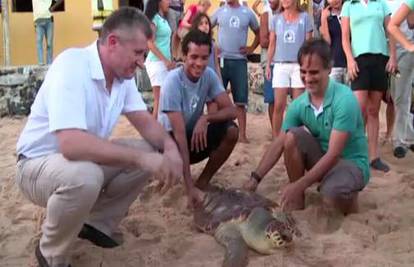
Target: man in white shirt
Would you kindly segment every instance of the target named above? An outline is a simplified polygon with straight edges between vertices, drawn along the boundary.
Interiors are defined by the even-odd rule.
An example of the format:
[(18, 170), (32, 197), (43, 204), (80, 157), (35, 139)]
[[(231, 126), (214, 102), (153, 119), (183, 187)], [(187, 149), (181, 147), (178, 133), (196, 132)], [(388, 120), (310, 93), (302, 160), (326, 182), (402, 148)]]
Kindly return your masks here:
[[(69, 49), (60, 54), (51, 65), (49, 70), (32, 106), (30, 115), (17, 144), (18, 159), (16, 181), (22, 192), (29, 200), (40, 206), (46, 207), (46, 217), (42, 227), (42, 235), (35, 253), (40, 266), (54, 267), (69, 266), (69, 250), (76, 237), (87, 239), (99, 246), (109, 248), (120, 244), (117, 226), (152, 173), (163, 184), (162, 192), (175, 184), (182, 175), (183, 164), (175, 142), (169, 136), (147, 111), (144, 103), (135, 85), (133, 77), (137, 66), (142, 66), (147, 48), (147, 41), (152, 35), (150, 23), (142, 13), (133, 8), (126, 7), (115, 11), (104, 23), (100, 39), (88, 47)], [(120, 114), (124, 114), (145, 140), (108, 140)]]
[(52, 0), (32, 0), (33, 13), (33, 17), (35, 26), (36, 36), (37, 53), (38, 59), (38, 64), (44, 64), (43, 47), (43, 40), (46, 39), (46, 48), (47, 52), (46, 59), (46, 64), (51, 64), (53, 57), (53, 36), (54, 30), (53, 21), (53, 17), (51, 13), (62, 4), (63, 0), (57, 0), (52, 6)]

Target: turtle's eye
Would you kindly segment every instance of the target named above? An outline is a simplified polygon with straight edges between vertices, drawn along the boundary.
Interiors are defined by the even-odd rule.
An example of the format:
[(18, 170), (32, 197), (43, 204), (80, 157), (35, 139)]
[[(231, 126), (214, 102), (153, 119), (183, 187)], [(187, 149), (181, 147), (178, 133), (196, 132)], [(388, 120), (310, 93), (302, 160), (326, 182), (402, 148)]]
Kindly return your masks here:
[(267, 232), (266, 237), (267, 239), (271, 239), (271, 235), (268, 233)]

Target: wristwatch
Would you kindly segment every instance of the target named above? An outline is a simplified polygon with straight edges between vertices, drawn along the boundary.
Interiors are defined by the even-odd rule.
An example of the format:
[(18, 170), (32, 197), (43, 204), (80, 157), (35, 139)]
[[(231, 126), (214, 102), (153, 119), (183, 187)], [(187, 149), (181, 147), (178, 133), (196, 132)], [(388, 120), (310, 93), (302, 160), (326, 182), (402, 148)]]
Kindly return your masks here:
[(258, 185), (261, 181), (262, 179), (263, 178), (259, 175), (254, 171), (252, 171), (250, 175), (250, 177), (254, 179), (254, 181), (255, 179)]

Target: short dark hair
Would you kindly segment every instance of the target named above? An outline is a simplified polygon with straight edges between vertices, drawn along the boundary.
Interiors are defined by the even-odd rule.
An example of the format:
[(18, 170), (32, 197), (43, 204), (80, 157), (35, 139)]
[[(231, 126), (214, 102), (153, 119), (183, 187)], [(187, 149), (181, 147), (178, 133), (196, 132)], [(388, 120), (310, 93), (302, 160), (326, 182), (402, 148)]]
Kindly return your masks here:
[(202, 19), (205, 18), (207, 19), (209, 26), (209, 30), (208, 34), (211, 38), (212, 34), (212, 28), (211, 21), (209, 17), (206, 13), (198, 13), (194, 19), (191, 26), (190, 30), (198, 30), (199, 24), (200, 24)]
[(190, 30), (184, 37), (182, 43), (182, 51), (184, 55), (187, 55), (189, 50), (189, 43), (193, 43), (199, 46), (203, 45), (207, 45), (209, 48), (210, 53), (211, 53), (211, 49), (212, 43), (211, 37), (207, 34), (198, 30)]
[(145, 36), (149, 39), (152, 37), (152, 31), (150, 21), (146, 17), (139, 9), (132, 7), (122, 7), (112, 13), (105, 21), (102, 26), (101, 34), (100, 37), (100, 41), (105, 42), (109, 34), (117, 30), (123, 29), (140, 28), (143, 32)]
[(327, 69), (331, 68), (332, 64), (332, 55), (330, 47), (328, 43), (324, 40), (320, 38), (309, 38), (311, 39), (305, 41), (299, 50), (298, 54), (297, 59), (300, 65), (302, 64), (303, 57), (307, 55), (311, 55), (315, 54), (318, 55), (322, 62), (323, 68)]
[(152, 20), (159, 11), (159, 5), (161, 1), (162, 0), (149, 0), (146, 5), (146, 7), (144, 12), (147, 17), (151, 22)]

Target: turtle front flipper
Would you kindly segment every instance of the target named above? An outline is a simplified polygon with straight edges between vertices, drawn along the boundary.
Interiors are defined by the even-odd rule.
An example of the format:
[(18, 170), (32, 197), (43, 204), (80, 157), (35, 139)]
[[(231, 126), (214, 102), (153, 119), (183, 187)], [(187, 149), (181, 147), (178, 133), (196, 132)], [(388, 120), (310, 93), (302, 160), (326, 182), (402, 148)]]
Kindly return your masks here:
[(238, 226), (231, 223), (225, 223), (220, 225), (215, 233), (215, 237), (218, 242), (225, 247), (226, 252), (225, 253), (225, 258), (222, 265), (224, 267), (242, 267), (247, 266), (248, 262), (248, 247), (243, 238), (239, 230)]

